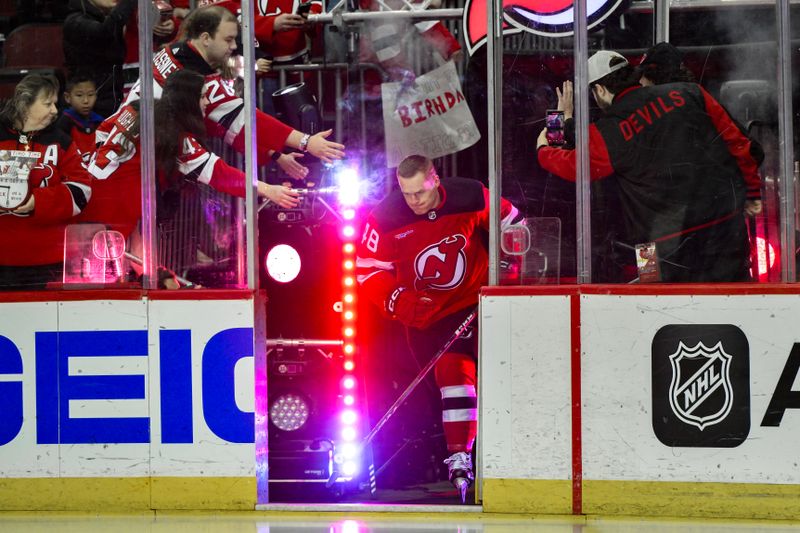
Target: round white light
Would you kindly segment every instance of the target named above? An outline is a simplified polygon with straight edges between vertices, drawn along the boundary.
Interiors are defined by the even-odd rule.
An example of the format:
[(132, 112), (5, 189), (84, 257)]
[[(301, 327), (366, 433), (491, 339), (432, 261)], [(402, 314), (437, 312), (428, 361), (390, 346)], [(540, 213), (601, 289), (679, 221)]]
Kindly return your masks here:
[(342, 423), (350, 425), (356, 423), (357, 416), (355, 412), (351, 410), (348, 410), (341, 413), (341, 419)]
[(301, 260), (297, 251), (292, 247), (286, 244), (279, 244), (270, 249), (265, 260), (265, 266), (269, 275), (276, 281), (283, 283), (288, 283), (295, 279), (299, 274), (301, 267)]
[(289, 432), (294, 431), (302, 427), (308, 419), (309, 415), (309, 408), (306, 402), (301, 396), (294, 394), (286, 394), (278, 397), (270, 406), (269, 415), (271, 421), (278, 429)]
[(355, 462), (352, 462), (348, 461), (343, 464), (342, 469), (342, 473), (346, 476), (351, 476), (355, 474), (357, 469)]
[(356, 457), (358, 449), (354, 444), (343, 444), (340, 448), (342, 457), (346, 459), (351, 459)]

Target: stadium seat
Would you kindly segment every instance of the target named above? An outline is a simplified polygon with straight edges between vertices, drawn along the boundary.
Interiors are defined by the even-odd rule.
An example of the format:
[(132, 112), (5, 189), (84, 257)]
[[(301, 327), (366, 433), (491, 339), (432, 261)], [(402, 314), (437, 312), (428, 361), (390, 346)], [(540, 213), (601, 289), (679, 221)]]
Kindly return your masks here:
[(31, 72), (43, 72), (55, 74), (63, 84), (64, 76), (63, 68), (64, 58), (62, 40), (62, 23), (35, 23), (20, 26), (9, 33), (3, 47), (3, 59), (0, 71), (0, 99), (5, 99), (11, 96), (18, 81)]

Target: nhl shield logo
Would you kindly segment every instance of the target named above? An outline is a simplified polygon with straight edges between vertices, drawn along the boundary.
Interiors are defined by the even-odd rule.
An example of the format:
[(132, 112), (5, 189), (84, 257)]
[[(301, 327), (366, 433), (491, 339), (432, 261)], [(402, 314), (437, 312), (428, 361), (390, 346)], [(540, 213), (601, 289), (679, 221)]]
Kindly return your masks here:
[(652, 423), (654, 434), (662, 444), (672, 447), (735, 447), (745, 442), (750, 430), (750, 400), (749, 345), (746, 335), (739, 327), (731, 324), (668, 324), (659, 329), (652, 339)]
[(720, 341), (710, 349), (701, 342), (689, 349), (680, 341), (678, 348), (669, 358), (672, 369), (672, 378), (669, 390), (669, 399), (672, 410), (679, 419), (702, 430), (724, 420), (730, 412), (733, 404), (733, 390), (730, 378), (730, 365), (732, 356), (726, 353)]

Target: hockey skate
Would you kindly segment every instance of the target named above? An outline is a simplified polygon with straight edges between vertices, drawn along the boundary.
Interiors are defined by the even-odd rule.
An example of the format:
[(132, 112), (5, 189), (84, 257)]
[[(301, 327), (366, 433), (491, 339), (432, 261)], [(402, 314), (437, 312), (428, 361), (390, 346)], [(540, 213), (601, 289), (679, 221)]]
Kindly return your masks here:
[(471, 456), (468, 452), (457, 452), (452, 455), (443, 461), (449, 468), (449, 481), (459, 490), (462, 503), (466, 503), (466, 494), (469, 487), (472, 483), (474, 479)]

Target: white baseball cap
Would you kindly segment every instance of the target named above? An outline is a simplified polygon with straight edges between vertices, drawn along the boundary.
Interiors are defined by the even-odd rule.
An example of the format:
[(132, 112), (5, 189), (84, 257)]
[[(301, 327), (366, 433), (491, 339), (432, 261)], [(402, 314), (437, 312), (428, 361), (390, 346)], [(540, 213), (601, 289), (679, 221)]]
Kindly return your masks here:
[[(610, 73), (628, 66), (628, 61), (620, 54), (614, 51), (600, 50), (588, 59), (588, 78), (589, 84), (594, 83)], [(611, 66), (611, 61), (615, 58), (619, 58), (624, 61)]]

